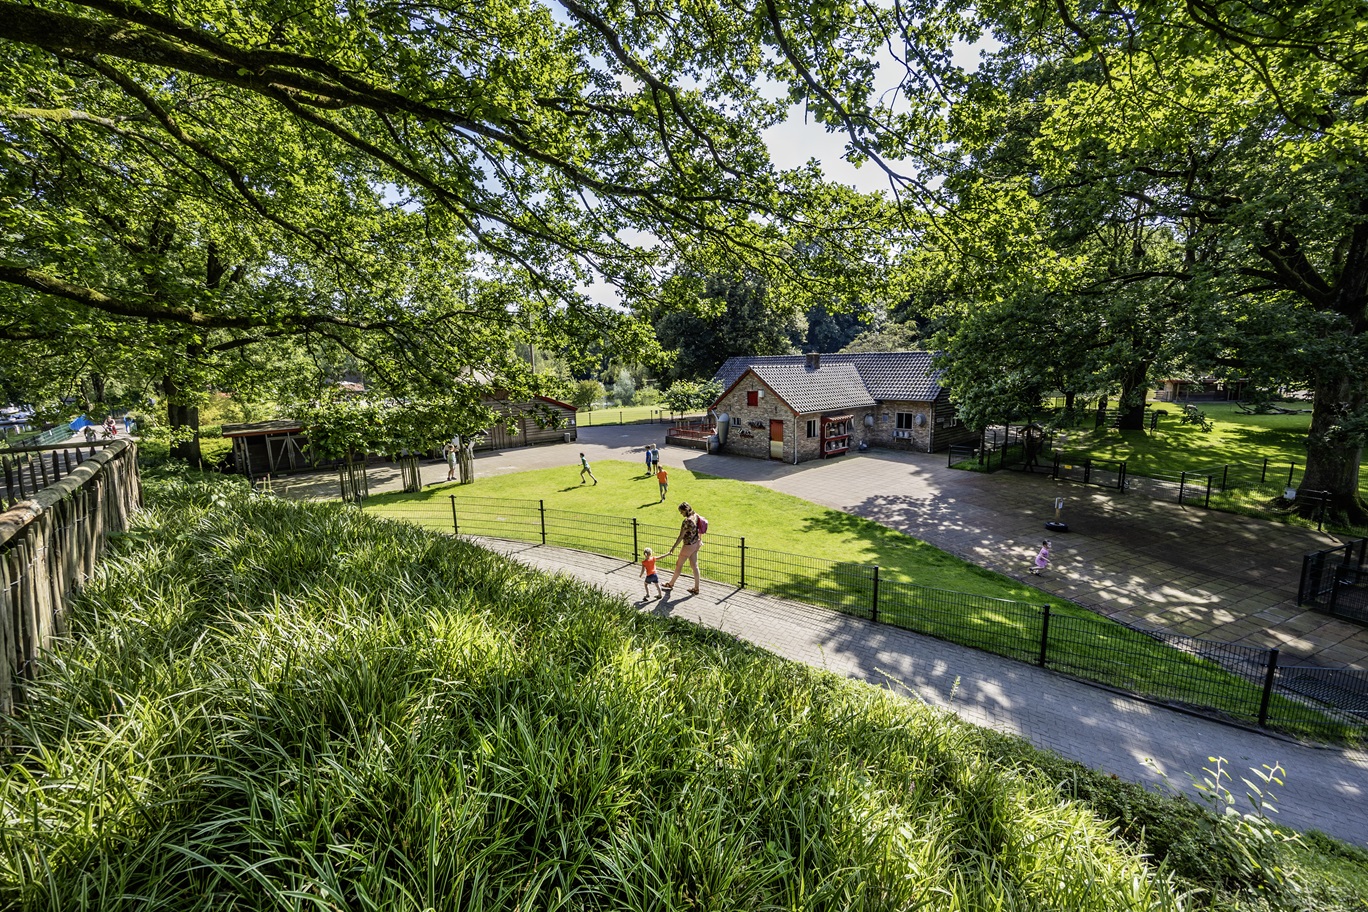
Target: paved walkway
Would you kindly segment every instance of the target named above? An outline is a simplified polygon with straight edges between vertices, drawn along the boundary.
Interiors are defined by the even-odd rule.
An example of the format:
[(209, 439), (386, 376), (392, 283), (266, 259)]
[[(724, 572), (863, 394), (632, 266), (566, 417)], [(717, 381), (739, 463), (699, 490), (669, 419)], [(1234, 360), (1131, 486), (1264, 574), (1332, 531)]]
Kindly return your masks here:
[(1368, 752), (1310, 746), (1152, 705), (1031, 666), (845, 615), (705, 581), (696, 597), (677, 589), (662, 600), (643, 601), (637, 565), (585, 552), (484, 538), (483, 543), (541, 570), (563, 573), (621, 595), (656, 615), (679, 618), (725, 631), (782, 656), (920, 699), (973, 723), (1021, 736), (1038, 746), (1131, 781), (1191, 790), (1190, 774), (1201, 777), (1212, 755), (1226, 758), (1235, 781), (1266, 764), (1282, 763), (1286, 770), (1284, 787), (1274, 789), (1279, 809), (1276, 820), (1299, 829), (1314, 828), (1368, 847)]

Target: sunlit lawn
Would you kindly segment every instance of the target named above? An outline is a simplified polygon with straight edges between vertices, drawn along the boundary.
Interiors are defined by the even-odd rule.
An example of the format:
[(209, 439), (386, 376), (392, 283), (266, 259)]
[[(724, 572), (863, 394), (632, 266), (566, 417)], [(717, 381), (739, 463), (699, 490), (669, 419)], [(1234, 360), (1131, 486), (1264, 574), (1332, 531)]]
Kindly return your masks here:
[(1305, 440), (1310, 424), (1310, 414), (1249, 415), (1240, 411), (1234, 403), (1201, 403), (1197, 404), (1213, 426), (1208, 430), (1181, 422), (1181, 405), (1170, 403), (1152, 403), (1152, 410), (1163, 412), (1155, 431), (1134, 431), (1069, 429), (1065, 446), (1069, 452), (1086, 452), (1100, 459), (1126, 461), (1129, 474), (1152, 476), (1177, 476), (1180, 472), (1206, 470), (1226, 464), (1241, 466), (1246, 475), (1252, 470), (1256, 481), (1265, 459), (1269, 460), (1269, 479), (1286, 478), (1290, 464), (1296, 462), (1298, 478), (1305, 461)]
[(746, 537), (748, 547), (843, 562), (879, 565), (890, 578), (921, 585), (996, 597), (1041, 602), (1041, 592), (958, 559), (914, 538), (871, 521), (749, 483), (692, 472), (665, 459), (671, 485), (666, 503), (660, 503), (656, 478), (646, 476), (641, 462), (595, 461), (592, 467), (601, 484), (581, 484), (578, 465), (480, 478), (472, 485), (439, 485), (413, 495), (394, 494), (370, 498), (367, 509), (380, 514), (423, 518), (423, 524), (446, 531), (451, 530), (451, 495), (460, 500), (493, 498), (535, 502), (543, 499), (547, 509), (637, 520), (657, 530), (662, 538), (641, 541), (659, 552), (669, 548), (678, 530), (677, 504), (687, 500), (710, 521), (710, 536)]
[(668, 411), (665, 407), (658, 405), (644, 406), (612, 407), (589, 410), (582, 408), (576, 413), (576, 420), (580, 426), (593, 426), (627, 424), (645, 422), (669, 423), (678, 418), (686, 418), (696, 420), (703, 418), (703, 414), (682, 415)]

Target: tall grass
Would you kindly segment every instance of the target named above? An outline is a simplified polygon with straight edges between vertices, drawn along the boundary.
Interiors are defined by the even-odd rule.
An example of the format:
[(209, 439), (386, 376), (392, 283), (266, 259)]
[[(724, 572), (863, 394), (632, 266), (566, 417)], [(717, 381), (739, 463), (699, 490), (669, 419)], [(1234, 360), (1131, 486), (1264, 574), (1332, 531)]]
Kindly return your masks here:
[(154, 486), (157, 507), (118, 545), (72, 615), (72, 640), (47, 662), (22, 714), (9, 722), (0, 803), (0, 906), (19, 909), (1028, 909), (1186, 909), (1197, 900), (1082, 803), (1070, 800), (973, 729), (919, 705), (777, 659), (722, 635), (643, 615), (589, 587), (531, 571), (468, 544), (338, 507), (288, 504), (182, 481)]

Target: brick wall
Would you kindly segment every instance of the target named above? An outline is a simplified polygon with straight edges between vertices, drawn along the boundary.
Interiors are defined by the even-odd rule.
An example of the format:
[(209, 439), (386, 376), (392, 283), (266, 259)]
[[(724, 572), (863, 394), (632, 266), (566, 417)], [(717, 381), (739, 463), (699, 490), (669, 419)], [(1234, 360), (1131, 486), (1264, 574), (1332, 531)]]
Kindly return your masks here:
[[(714, 405), (714, 411), (720, 415), (724, 413), (730, 417), (731, 425), (723, 451), (758, 458), (770, 458), (769, 428), (771, 419), (778, 419), (784, 421), (784, 462), (793, 462), (793, 451), (795, 414), (766, 384), (753, 375), (747, 375)], [(764, 391), (756, 406), (747, 406), (747, 391)], [(752, 421), (760, 426), (751, 426)], [(799, 434), (803, 430), (800, 423)]]

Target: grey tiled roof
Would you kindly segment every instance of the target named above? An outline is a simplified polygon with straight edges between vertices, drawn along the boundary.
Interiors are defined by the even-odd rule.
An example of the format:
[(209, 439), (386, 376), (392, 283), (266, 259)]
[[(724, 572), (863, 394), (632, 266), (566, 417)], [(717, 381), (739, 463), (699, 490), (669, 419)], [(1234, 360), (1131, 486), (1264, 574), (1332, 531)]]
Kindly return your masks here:
[(755, 364), (750, 368), (783, 399), (795, 411), (804, 414), (873, 405), (874, 401), (855, 367), (849, 364), (824, 365), (816, 370), (808, 369), (803, 361), (796, 364)]
[[(872, 404), (877, 401), (903, 400), (910, 401), (933, 401), (941, 390), (940, 379), (943, 372), (933, 367), (935, 353), (919, 351), (821, 354), (819, 368), (815, 371), (807, 368), (806, 355), (756, 356), (729, 358), (715, 376), (726, 391), (749, 368), (754, 369), (790, 406), (803, 413)], [(853, 370), (862, 389), (860, 396), (849, 387), (849, 370)], [(807, 402), (834, 402), (809, 408)], [(781, 380), (772, 383), (770, 371)]]

